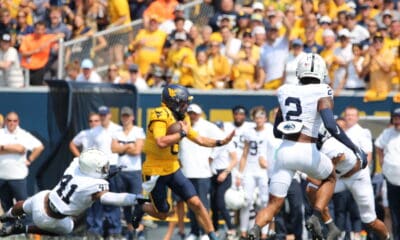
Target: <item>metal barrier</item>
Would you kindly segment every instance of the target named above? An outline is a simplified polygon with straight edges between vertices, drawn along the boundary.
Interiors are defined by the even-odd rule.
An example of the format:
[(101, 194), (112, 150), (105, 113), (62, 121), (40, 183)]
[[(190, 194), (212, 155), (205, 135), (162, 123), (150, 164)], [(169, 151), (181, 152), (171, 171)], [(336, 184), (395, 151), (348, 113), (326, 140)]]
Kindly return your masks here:
[[(59, 42), (60, 49), (58, 59), (58, 69), (57, 76), (59, 80), (65, 78), (65, 66), (70, 62), (75, 60), (79, 62), (86, 58), (92, 59), (98, 72), (106, 71), (108, 65), (113, 63), (122, 64), (123, 56), (129, 44), (135, 37), (137, 33), (143, 26), (143, 20), (136, 20), (126, 25), (113, 27), (96, 33), (90, 37), (83, 37), (71, 40), (67, 42)], [(195, 25), (202, 25), (207, 23), (208, 19), (212, 14), (212, 8), (203, 2), (203, 0), (197, 0), (184, 4), (185, 12), (188, 19), (192, 20)], [(105, 40), (107, 42), (107, 46), (100, 49), (96, 49), (96, 45), (98, 47), (100, 42)]]

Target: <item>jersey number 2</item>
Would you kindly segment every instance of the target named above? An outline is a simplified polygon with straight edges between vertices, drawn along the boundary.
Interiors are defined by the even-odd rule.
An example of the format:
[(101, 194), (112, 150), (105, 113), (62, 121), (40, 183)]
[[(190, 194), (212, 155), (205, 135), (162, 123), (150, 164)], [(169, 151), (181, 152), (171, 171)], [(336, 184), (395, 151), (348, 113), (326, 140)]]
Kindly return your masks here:
[(59, 197), (67, 204), (71, 203), (70, 202), (70, 198), (78, 186), (79, 185), (73, 184), (69, 186), (69, 190), (67, 192), (66, 189), (68, 184), (72, 179), (73, 178), (72, 175), (64, 175), (61, 180), (60, 182), (60, 186), (59, 187), (56, 191)]
[(295, 117), (299, 117), (302, 113), (301, 103), (299, 98), (289, 97), (285, 100), (285, 106), (294, 105), (296, 109), (294, 110), (288, 111), (286, 114), (286, 121), (301, 121), (300, 119), (292, 118)]

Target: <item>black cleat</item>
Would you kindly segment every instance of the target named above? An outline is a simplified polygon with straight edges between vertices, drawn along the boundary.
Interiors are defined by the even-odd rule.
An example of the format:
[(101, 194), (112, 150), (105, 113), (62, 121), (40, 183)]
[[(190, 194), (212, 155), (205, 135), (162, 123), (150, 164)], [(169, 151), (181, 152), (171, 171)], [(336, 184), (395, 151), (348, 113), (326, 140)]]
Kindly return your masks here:
[(254, 227), (252, 228), (248, 231), (248, 238), (246, 239), (251, 240), (260, 240), (260, 232), (259, 228)]
[(0, 216), (0, 222), (4, 223), (7, 222), (11, 222), (16, 220), (17, 219), (12, 217), (6, 216), (6, 214), (4, 214)]
[(321, 240), (323, 239), (322, 228), (318, 217), (314, 215), (312, 215), (306, 222), (306, 226), (307, 230), (311, 232), (313, 240)]
[(333, 228), (328, 231), (327, 236), (327, 240), (338, 240), (341, 235), (341, 231), (335, 226)]
[(143, 209), (143, 205), (141, 204), (139, 204), (134, 207), (132, 221), (133, 228), (136, 229), (138, 228), (141, 221), (145, 213)]

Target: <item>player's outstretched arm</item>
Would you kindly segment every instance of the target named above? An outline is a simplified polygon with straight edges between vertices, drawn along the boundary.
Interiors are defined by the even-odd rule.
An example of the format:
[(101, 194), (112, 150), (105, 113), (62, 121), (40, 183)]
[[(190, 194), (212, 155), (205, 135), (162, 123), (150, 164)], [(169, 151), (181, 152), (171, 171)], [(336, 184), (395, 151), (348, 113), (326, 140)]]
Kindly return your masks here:
[(189, 138), (189, 139), (198, 144), (202, 146), (209, 147), (216, 147), (225, 145), (230, 142), (235, 134), (235, 131), (232, 131), (228, 136), (221, 140), (215, 139), (210, 138), (199, 135), (193, 138)]
[(106, 191), (101, 191), (103, 192), (98, 192), (93, 195), (93, 200), (100, 200), (101, 203), (105, 205), (124, 206), (131, 206), (136, 204), (137, 200), (137, 196), (136, 194), (124, 193), (117, 193)]

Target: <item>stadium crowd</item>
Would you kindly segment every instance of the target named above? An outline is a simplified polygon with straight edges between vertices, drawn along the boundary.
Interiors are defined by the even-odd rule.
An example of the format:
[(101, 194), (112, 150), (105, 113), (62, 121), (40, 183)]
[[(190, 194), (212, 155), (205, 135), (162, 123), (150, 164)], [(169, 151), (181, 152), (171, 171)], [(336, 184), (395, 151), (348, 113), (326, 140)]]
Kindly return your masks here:
[[(0, 67), (2, 71), (1, 86), (24, 87), (22, 68), (29, 70), (29, 85), (44, 85), (44, 78), (55, 78), (58, 58), (58, 39), (62, 38), (66, 41), (89, 36), (87, 41), (78, 42), (65, 50), (65, 79), (75, 81), (126, 83), (137, 84), (139, 89), (156, 88), (172, 82), (196, 89), (237, 89), (244, 90), (275, 89), (286, 82), (296, 81), (294, 65), (303, 54), (313, 52), (321, 54), (328, 66), (329, 76), (326, 80), (339, 95), (342, 90), (366, 90), (365, 101), (373, 101), (385, 99), (390, 91), (397, 91), (399, 86), (400, 64), (399, 56), (400, 20), (397, 0), (371, 0), (347, 1), (343, 0), (261, 1), (236, 1), (232, 0), (206, 1), (193, 8), (184, 8), (184, 1), (168, 0), (141, 1), (137, 0), (87, 1), (6, 1), (2, 2), (0, 27), (2, 48)], [(92, 36), (96, 32), (125, 25), (136, 19), (143, 19), (143, 27), (133, 32), (130, 25), (108, 35)], [(96, 67), (101, 65), (107, 57), (110, 61), (106, 74), (96, 74)]]

